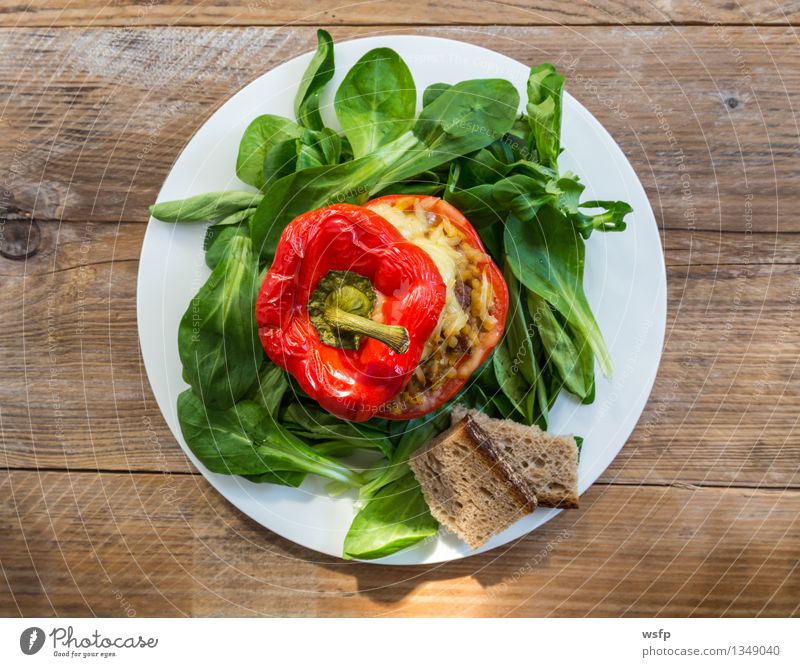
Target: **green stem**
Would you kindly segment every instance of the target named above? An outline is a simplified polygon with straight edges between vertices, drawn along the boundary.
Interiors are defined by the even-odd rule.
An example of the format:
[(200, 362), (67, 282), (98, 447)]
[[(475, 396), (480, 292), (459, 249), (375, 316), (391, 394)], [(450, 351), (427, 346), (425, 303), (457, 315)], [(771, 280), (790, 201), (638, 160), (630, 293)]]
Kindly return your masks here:
[(606, 232), (611, 231), (624, 231), (628, 225), (613, 212), (607, 212), (589, 218), (590, 225), (593, 229)]
[(349, 333), (360, 334), (377, 340), (385, 344), (398, 354), (406, 353), (409, 346), (409, 336), (407, 331), (404, 327), (397, 325), (388, 325), (376, 322), (368, 318), (353, 314), (334, 305), (326, 310), (325, 318), (331, 326)]
[(366, 336), (380, 341), (399, 354), (406, 352), (409, 346), (409, 333), (403, 326), (381, 324), (371, 319), (376, 300), (375, 292), (370, 280), (365, 276), (353, 272), (332, 270), (321, 279), (308, 302), (308, 311), (311, 322), (319, 333), (321, 342), (327, 345), (354, 350), (358, 349), (361, 337)]

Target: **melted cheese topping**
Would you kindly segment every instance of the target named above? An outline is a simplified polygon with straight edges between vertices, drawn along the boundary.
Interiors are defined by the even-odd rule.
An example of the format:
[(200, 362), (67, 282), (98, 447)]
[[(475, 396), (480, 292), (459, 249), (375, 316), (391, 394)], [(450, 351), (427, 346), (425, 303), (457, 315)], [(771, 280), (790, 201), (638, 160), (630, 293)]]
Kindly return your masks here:
[[(434, 345), (442, 335), (446, 338), (458, 334), (469, 321), (469, 313), (463, 308), (456, 295), (456, 285), (458, 279), (469, 260), (458, 247), (464, 236), (448, 221), (425, 209), (417, 202), (413, 210), (404, 211), (385, 203), (379, 203), (369, 208), (391, 223), (402, 234), (405, 239), (424, 250), (434, 262), (442, 278), (446, 288), (446, 299), (436, 328), (428, 341), (424, 356), (431, 352), (428, 347)], [(485, 312), (488, 307), (488, 302), (480, 309)]]

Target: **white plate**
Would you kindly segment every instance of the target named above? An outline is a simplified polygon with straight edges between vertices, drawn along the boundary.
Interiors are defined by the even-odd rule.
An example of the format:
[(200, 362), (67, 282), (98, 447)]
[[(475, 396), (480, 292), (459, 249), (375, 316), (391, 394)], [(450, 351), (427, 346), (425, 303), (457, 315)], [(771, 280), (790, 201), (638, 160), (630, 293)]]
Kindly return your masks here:
[[(562, 169), (578, 172), (586, 186), (585, 199), (626, 200), (635, 209), (623, 234), (594, 234), (587, 244), (585, 289), (617, 369), (612, 380), (598, 377), (595, 403), (586, 407), (564, 394), (555, 405), (550, 422), (551, 432), (584, 435), (579, 474), (581, 494), (587, 490), (617, 455), (639, 419), (654, 382), (662, 348), (666, 318), (666, 277), (658, 228), (642, 185), (624, 154), (601, 124), (569, 94), (564, 95)], [(320, 481), (310, 479), (299, 489), (249, 483), (240, 477), (209, 473), (192, 454), (181, 435), (176, 412), (176, 398), (187, 387), (182, 380), (177, 343), (178, 321), (209, 272), (203, 261), (204, 224), (173, 225), (150, 219), (143, 246), (138, 279), (138, 324), (144, 363), (157, 403), (177, 441), (204, 476), (226, 499), (261, 525), (292, 541), (319, 552), (338, 556), (354, 513), (352, 497), (329, 499)], [(269, 113), (292, 117), (295, 89), (312, 54), (302, 55), (261, 76), (226, 102), (196, 133), (174, 165), (157, 199), (172, 200), (210, 191), (247, 188), (236, 178), (234, 169), (239, 140), (248, 123), (258, 114)], [(414, 75), (419, 97), (426, 86), (437, 81), (452, 83), (471, 78), (502, 77), (516, 84), (524, 101), (529, 67), (492, 51), (461, 42), (421, 36), (385, 36), (335, 44), (336, 75), (323, 97), (323, 114), (329, 126), (336, 123), (331, 107), (333, 92), (351, 66), (370, 48), (391, 47), (405, 59)], [(444, 535), (377, 562), (400, 564), (436, 563), (475, 554), (452, 535)], [(480, 551), (489, 550), (524, 535), (555, 516), (559, 510), (540, 509), (488, 542)]]

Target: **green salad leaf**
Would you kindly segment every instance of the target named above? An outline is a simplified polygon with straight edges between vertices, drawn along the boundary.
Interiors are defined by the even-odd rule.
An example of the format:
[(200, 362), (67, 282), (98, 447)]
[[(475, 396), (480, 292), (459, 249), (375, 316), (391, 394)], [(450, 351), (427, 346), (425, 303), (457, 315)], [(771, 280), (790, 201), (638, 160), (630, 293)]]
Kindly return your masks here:
[(255, 303), (258, 266), (249, 236), (234, 235), (227, 244), (227, 251), (216, 265), (208, 279), (191, 302), (180, 322), (178, 334), (178, 346), (185, 376), (195, 393), (210, 407), (228, 408), (244, 397), (257, 379), (259, 368), (265, 356), (257, 335), (255, 320)]
[(358, 158), (374, 153), (377, 149), (402, 135), (414, 125), (416, 110), (416, 90), (413, 78), (406, 64), (395, 51), (385, 48), (378, 48), (368, 52), (350, 69), (336, 93), (334, 105), (337, 117), (351, 145), (354, 157)]
[(585, 339), (596, 357), (603, 373), (609, 377), (612, 372), (612, 363), (599, 328), (586, 298), (583, 288), (583, 276), (585, 256), (585, 246), (582, 238), (561, 212), (549, 205), (541, 208), (532, 221), (524, 222), (513, 216), (509, 216), (505, 230), (505, 246), (509, 264), (516, 278), (530, 290), (552, 305)]
[[(188, 390), (179, 395), (178, 414), (184, 438), (195, 456), (212, 472), (257, 476), (285, 472), (319, 475), (354, 488), (360, 487), (364, 480), (360, 474), (337, 460), (319, 453), (275, 422), (262, 406), (252, 401), (242, 401), (224, 411), (208, 408), (196, 394)], [(297, 475), (288, 479), (297, 480)]]
[(564, 77), (550, 64), (544, 64), (537, 67), (532, 68), (527, 87), (528, 103), (526, 108), (532, 133), (530, 144), (536, 151), (541, 164), (556, 169), (558, 157), (561, 151), (560, 144)]
[(261, 406), (272, 416), (277, 419), (280, 406), (290, 388), (290, 383), (286, 372), (267, 359), (259, 372), (257, 382), (251, 399)]
[(424, 90), (422, 102), (423, 107), (427, 106), (434, 101), (444, 92), (451, 87), (451, 84), (443, 83), (433, 83)]
[(518, 361), (513, 355), (506, 339), (497, 345), (493, 354), (493, 360), (494, 370), (500, 389), (521, 417), (520, 421), (529, 425), (533, 423), (535, 418), (534, 412), (535, 406), (535, 388), (527, 382), (518, 369)]
[(237, 191), (224, 191), (207, 193), (193, 196), (185, 199), (158, 203), (150, 207), (151, 216), (164, 222), (182, 222), (219, 221), (245, 210), (257, 207), (263, 198), (262, 194)]
[(504, 271), (509, 294), (509, 302), (505, 338), (496, 348), (493, 357), (495, 376), (502, 392), (522, 417), (522, 421), (530, 426), (536, 420), (536, 384), (539, 374), (539, 370), (527, 326), (525, 314), (520, 295), (520, 288), (507, 262)]
[(438, 523), (432, 516), (423, 496), (418, 483), (413, 474), (408, 472), (396, 480), (381, 488), (357, 514), (345, 538), (343, 554), (345, 559), (356, 559), (369, 560), (385, 557), (434, 536), (438, 533)]
[(317, 49), (301, 79), (295, 100), (295, 114), (300, 124), (312, 130), (321, 130), (324, 126), (319, 110), (320, 96), (326, 84), (332, 79), (335, 70), (333, 42), (332, 38), (327, 31), (320, 29), (317, 33), (318, 44)]
[(527, 306), (542, 342), (547, 360), (551, 364), (563, 380), (564, 387), (584, 401), (593, 395), (594, 387), (594, 356), (590, 347), (583, 338), (574, 334), (571, 326), (559, 319), (558, 315), (547, 302), (533, 291), (527, 291)]
[(534, 384), (539, 373), (537, 362), (534, 354), (529, 327), (525, 314), (520, 287), (513, 273), (507, 260), (504, 264), (503, 271), (509, 294), (508, 311), (506, 322), (506, 335), (509, 349), (516, 364), (518, 371), (530, 386)]
[(260, 423), (264, 416), (263, 411), (257, 404), (249, 401), (243, 401), (224, 410), (218, 410), (205, 406), (201, 398), (189, 389), (178, 395), (178, 416), (184, 438), (192, 451), (207, 469), (213, 472), (228, 474), (256, 474), (265, 472), (267, 469), (254, 444), (253, 437), (260, 429)]
[(297, 123), (284, 117), (267, 114), (256, 117), (248, 126), (244, 133), (240, 142), (236, 166), (236, 174), (241, 181), (263, 190), (266, 183), (266, 176), (264, 172), (265, 159), (279, 147), (288, 144), (294, 149), (296, 140), (303, 136), (304, 129)]
[[(248, 225), (244, 222), (237, 224), (224, 224), (220, 223), (211, 226), (207, 229), (204, 241), (205, 263), (212, 271), (228, 252), (228, 246), (230, 242), (234, 237), (239, 236), (249, 238), (249, 232)], [(247, 209), (244, 211), (251, 211), (254, 209)]]

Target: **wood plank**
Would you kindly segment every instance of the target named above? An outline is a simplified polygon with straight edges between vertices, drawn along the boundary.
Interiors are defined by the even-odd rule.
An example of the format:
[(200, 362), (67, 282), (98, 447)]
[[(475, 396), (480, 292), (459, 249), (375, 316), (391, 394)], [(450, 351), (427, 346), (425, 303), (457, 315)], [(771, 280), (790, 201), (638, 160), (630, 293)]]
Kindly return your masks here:
[(441, 565), (400, 568), (347, 562), (313, 553), (278, 537), (243, 516), (197, 476), (184, 476), (13, 472), (0, 474), (0, 529), (5, 539), (0, 561), (5, 576), (0, 581), (0, 611), (3, 615), (130, 616), (251, 616), (255, 615), (328, 616), (780, 616), (796, 614), (800, 585), (797, 556), (800, 545), (800, 491), (596, 486), (584, 496), (582, 510), (565, 512), (540, 529), (513, 544), (482, 555)]
[(796, 2), (778, 4), (767, 0), (743, 0), (735, 3), (718, 0), (700, 3), (689, 0), (659, 0), (643, 3), (626, 0), (600, 0), (569, 4), (552, 0), (497, 2), (479, 2), (475, 0), (452, 0), (419, 3), (410, 11), (404, 5), (384, 0), (370, 0), (349, 4), (328, 0), (297, 0), (291, 3), (249, 3), (212, 0), (199, 5), (175, 0), (168, 2), (138, 2), (127, 0), (107, 4), (83, 0), (37, 0), (21, 5), (13, 0), (0, 0), (0, 25), (49, 27), (70, 26), (188, 25), (192, 26), (255, 25), (269, 26), (298, 25), (451, 24), (579, 25), (592, 24), (734, 23), (741, 24), (789, 24), (798, 22), (799, 9)]
[(0, 461), (21, 467), (116, 469), (152, 469), (190, 472), (192, 468), (178, 447), (160, 415), (149, 387), (139, 351), (135, 298), (138, 257), (145, 225), (132, 224), (117, 226), (90, 223), (61, 225), (43, 224), (41, 252), (23, 263), (0, 258), (4, 288), (0, 313), (24, 324), (21, 331), (7, 328), (0, 334), (0, 342), (6, 375), (0, 386), (0, 432), (5, 443)]
[[(657, 217), (665, 228), (714, 231), (800, 231), (800, 219), (792, 213), (800, 204), (800, 191), (796, 188), (798, 137), (791, 101), (800, 91), (800, 56), (792, 29), (731, 27), (460, 27), (452, 28), (335, 28), (335, 39), (402, 32), (421, 33), (464, 40), (499, 51), (524, 62), (555, 61), (569, 76), (568, 89), (609, 129), (633, 163), (650, 196)], [(0, 42), (0, 87), (6, 99), (0, 120), (0, 161), (9, 166), (0, 173), (5, 193), (0, 203), (7, 217), (84, 221), (142, 221), (171, 165), (192, 134), (217, 107), (248, 82), (279, 63), (314, 47), (313, 28), (222, 28), (206, 31), (181, 28), (71, 30), (20, 29), (3, 32)]]
[[(685, 483), (779, 487), (800, 485), (797, 403), (800, 399), (796, 355), (800, 342), (796, 235), (753, 234), (753, 249), (744, 265), (739, 254), (748, 240), (738, 235), (669, 230), (665, 233), (669, 287), (668, 335), (660, 372), (649, 404), (628, 443), (602, 480), (619, 483)], [(7, 327), (0, 331), (0, 354), (4, 360), (4, 379), (0, 386), (0, 467), (31, 468), (192, 471), (159, 414), (143, 372), (136, 333), (135, 285), (144, 224), (54, 224), (43, 224), (41, 251), (25, 263), (0, 258), (0, 317), (6, 322), (23, 322), (22, 328)], [(631, 374), (637, 358), (635, 348), (627, 358), (614, 360), (622, 379)], [(612, 401), (612, 395), (598, 397), (598, 401)]]
[[(641, 479), (649, 483), (674, 483), (688, 478), (697, 484), (751, 484), (761, 487), (800, 486), (798, 423), (797, 406), (799, 389), (796, 347), (798, 343), (796, 302), (800, 287), (795, 270), (779, 271), (708, 266), (667, 273), (671, 291), (667, 340), (659, 372), (650, 400), (631, 438), (602, 478), (610, 483)], [(619, 361), (617, 369), (625, 369), (628, 361)], [(633, 349), (628, 358), (635, 362), (637, 352)]]
[[(23, 261), (14, 261), (0, 256), (0, 277), (15, 278), (42, 276), (56, 272), (74, 271), (89, 265), (138, 261), (147, 225), (136, 223), (102, 223), (42, 222), (37, 224), (41, 240), (34, 255)], [(800, 263), (800, 236), (788, 232), (743, 234), (737, 232), (690, 230), (678, 229), (662, 229), (661, 238), (666, 265), (671, 268), (704, 265), (772, 265)]]

